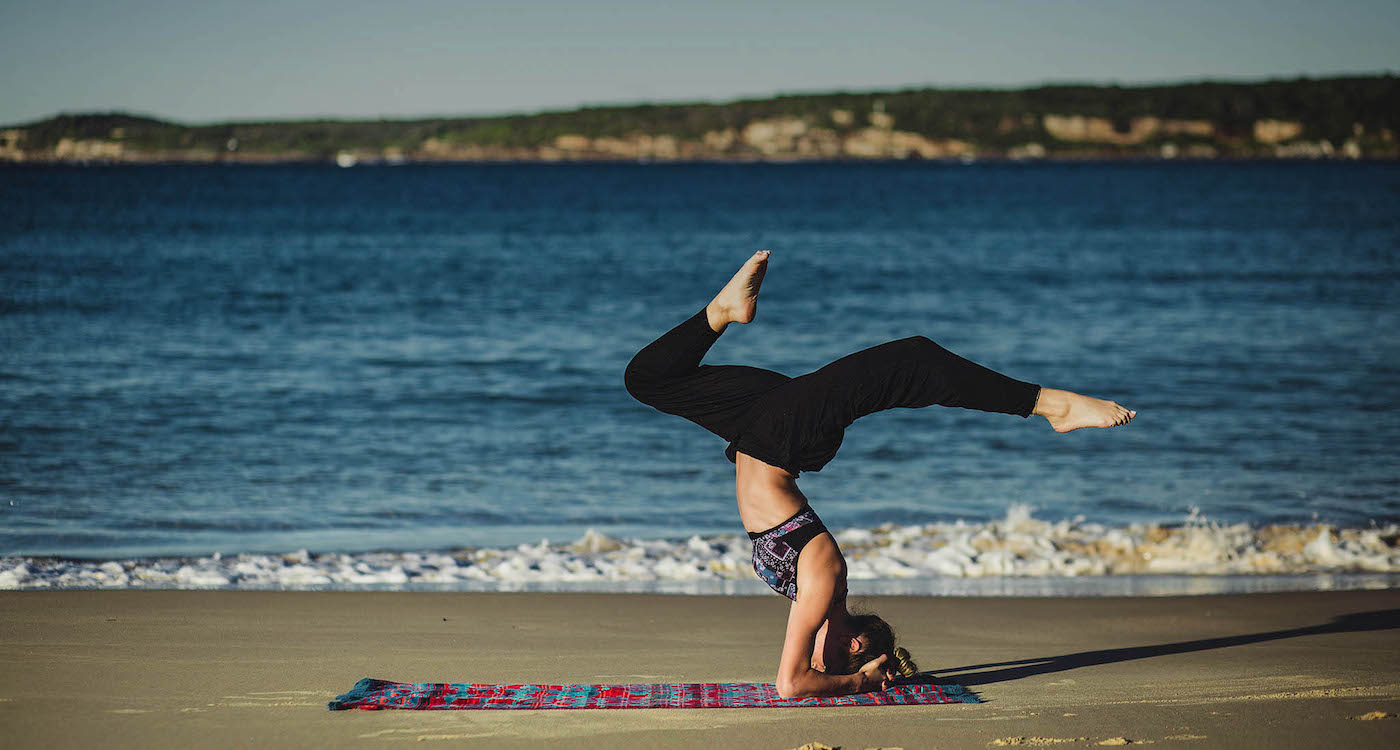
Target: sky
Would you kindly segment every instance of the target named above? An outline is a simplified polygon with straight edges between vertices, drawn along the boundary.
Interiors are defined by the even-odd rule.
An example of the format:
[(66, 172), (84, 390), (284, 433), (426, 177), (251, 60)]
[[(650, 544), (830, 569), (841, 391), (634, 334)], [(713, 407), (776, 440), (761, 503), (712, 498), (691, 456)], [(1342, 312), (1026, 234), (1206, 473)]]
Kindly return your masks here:
[(25, 123), (63, 112), (124, 111), (190, 123), (319, 117), (395, 118), (530, 112), (622, 103), (732, 100), (780, 93), (887, 90), (910, 87), (1021, 87), (1050, 82), (1143, 83), (1400, 72), (1400, 3), (1395, 0), (1153, 0), (845, 0), (702, 0), (373, 0), (0, 0), (0, 123)]

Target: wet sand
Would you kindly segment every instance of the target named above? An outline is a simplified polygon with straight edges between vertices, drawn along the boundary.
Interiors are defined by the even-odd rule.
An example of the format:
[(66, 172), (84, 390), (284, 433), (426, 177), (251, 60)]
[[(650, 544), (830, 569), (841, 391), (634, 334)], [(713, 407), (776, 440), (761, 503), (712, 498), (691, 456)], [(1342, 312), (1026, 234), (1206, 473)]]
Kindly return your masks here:
[(839, 747), (970, 748), (1023, 745), (1067, 747), (1153, 743), (1155, 747), (1389, 748), (1400, 744), (1400, 591), (1275, 594), (1171, 598), (1033, 599), (878, 597), (854, 600), (886, 615), (922, 667), (963, 682), (986, 703), (911, 707), (517, 712), (329, 712), (325, 703), (366, 676), (403, 681), (552, 682), (771, 681), (776, 666), (788, 605), (777, 597), (697, 597), (629, 595), (122, 591), (0, 592), (0, 722), (7, 747), (394, 747), (410, 741), (479, 747), (663, 748), (793, 748), (812, 741)]

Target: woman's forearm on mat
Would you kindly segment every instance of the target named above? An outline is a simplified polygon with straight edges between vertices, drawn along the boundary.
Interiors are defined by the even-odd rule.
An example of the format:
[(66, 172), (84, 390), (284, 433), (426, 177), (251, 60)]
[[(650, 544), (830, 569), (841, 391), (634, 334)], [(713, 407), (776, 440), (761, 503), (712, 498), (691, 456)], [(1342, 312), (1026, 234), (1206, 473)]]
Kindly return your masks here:
[(842, 696), (862, 692), (862, 677), (860, 673), (841, 675), (830, 675), (814, 669), (809, 669), (805, 672), (785, 680), (780, 678), (777, 687), (780, 696), (786, 698)]

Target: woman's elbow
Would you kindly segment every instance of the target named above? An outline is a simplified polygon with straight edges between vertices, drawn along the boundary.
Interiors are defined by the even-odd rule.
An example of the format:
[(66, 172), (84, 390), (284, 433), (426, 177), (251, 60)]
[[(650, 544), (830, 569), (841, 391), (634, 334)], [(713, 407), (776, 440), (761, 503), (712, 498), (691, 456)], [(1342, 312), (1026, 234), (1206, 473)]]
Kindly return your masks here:
[(799, 681), (793, 678), (780, 675), (777, 679), (775, 684), (779, 697), (788, 699), (804, 697), (804, 693), (799, 684)]

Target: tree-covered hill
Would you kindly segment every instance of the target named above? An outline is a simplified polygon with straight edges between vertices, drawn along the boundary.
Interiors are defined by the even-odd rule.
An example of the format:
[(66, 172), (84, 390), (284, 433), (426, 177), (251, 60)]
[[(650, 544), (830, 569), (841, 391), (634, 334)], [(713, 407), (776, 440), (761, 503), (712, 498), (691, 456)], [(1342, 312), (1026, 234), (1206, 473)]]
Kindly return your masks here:
[(189, 125), (120, 113), (66, 114), (38, 122), (0, 128), (0, 161), (241, 161), (338, 160), (343, 164), (374, 161), (624, 159), (762, 159), (1132, 157), (1400, 156), (1400, 77), (1385, 75), (1250, 82), (1203, 82), (1145, 86), (1052, 85), (1018, 90), (966, 89), (917, 89), (872, 93), (799, 94), (724, 103), (682, 103), (595, 107), (535, 114), (418, 120), (241, 122)]

